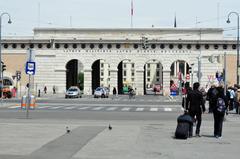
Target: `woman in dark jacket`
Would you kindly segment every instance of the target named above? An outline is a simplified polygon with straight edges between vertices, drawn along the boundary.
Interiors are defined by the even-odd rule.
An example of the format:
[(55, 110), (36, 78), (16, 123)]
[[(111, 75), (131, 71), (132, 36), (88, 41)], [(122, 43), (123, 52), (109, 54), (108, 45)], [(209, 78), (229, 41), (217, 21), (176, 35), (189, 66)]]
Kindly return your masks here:
[[(223, 137), (222, 136), (222, 129), (224, 117), (225, 113), (222, 113), (218, 111), (218, 104), (216, 104), (219, 102), (214, 103), (213, 111), (214, 121), (214, 137), (219, 138)], [(224, 100), (225, 104), (225, 109), (227, 110), (228, 101), (226, 96), (224, 94), (224, 90), (222, 86), (218, 86), (220, 87), (217, 87), (217, 91), (218, 91), (217, 95), (217, 99), (222, 98)]]

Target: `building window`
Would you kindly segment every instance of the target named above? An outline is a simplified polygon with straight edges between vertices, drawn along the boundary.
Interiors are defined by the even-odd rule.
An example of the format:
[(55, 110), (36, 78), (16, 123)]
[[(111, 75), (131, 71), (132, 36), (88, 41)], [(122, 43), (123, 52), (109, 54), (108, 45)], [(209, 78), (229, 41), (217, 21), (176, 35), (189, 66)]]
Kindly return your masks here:
[(34, 44), (30, 44), (30, 48), (34, 48)]
[(233, 48), (235, 51), (236, 47), (236, 44), (233, 44), (232, 46), (232, 50)]
[(205, 44), (205, 49), (209, 49), (209, 45), (207, 44)]
[(81, 44), (81, 48), (84, 49), (86, 48), (86, 44)]
[(90, 48), (93, 49), (94, 48), (94, 44), (90, 44)]
[(191, 47), (191, 44), (187, 44), (187, 49), (191, 49), (192, 45)]
[(174, 45), (173, 44), (169, 44), (169, 48), (172, 49), (174, 48)]
[(56, 47), (57, 49), (61, 47), (60, 46), (57, 42), (55, 45), (55, 49)]
[(4, 48), (7, 49), (8, 48), (8, 44), (4, 44)]
[(157, 48), (156, 47), (156, 44), (152, 44), (151, 47), (153, 49)]
[(104, 76), (104, 72), (101, 72), (101, 76)]
[(123, 68), (126, 68), (126, 64), (125, 65), (124, 63)]
[(224, 44), (223, 47), (224, 50), (226, 50), (228, 46), (226, 45), (228, 44)]
[(150, 82), (150, 78), (147, 78), (147, 81)]
[(101, 63), (101, 68), (103, 68), (104, 67), (104, 63)]
[(135, 50), (136, 49), (138, 48), (138, 44), (134, 44), (133, 46)]
[(131, 74), (133, 76), (135, 76), (135, 72), (133, 70)]
[(132, 68), (136, 67), (135, 66), (133, 62), (132, 64)]
[(25, 44), (21, 44), (21, 48), (24, 49), (25, 48)]
[(113, 48), (112, 47), (112, 44), (108, 44), (107, 47), (109, 49)]
[(123, 71), (124, 74), (122, 75), (126, 76), (126, 70)]
[(160, 68), (160, 64), (157, 64), (157, 68)]
[(130, 79), (133, 81), (131, 82), (134, 82), (134, 78)]
[(160, 72), (158, 71), (156, 71), (156, 76), (160, 76)]
[(123, 78), (123, 81), (126, 82), (126, 78)]
[(150, 64), (147, 64), (147, 68), (150, 68)]
[(38, 44), (38, 48), (42, 48), (42, 44)]
[(214, 49), (218, 49), (218, 45), (216, 43), (214, 46)]
[(109, 77), (111, 74), (109, 70), (108, 75)]
[(116, 44), (116, 48), (119, 49), (121, 48), (121, 45), (120, 44)]
[(16, 48), (18, 46), (15, 44), (16, 43), (12, 44), (12, 48)]
[(179, 44), (178, 47), (178, 49), (182, 49), (182, 44)]
[(161, 49), (164, 49), (165, 47), (164, 43), (163, 45), (162, 43), (160, 46)]
[(47, 44), (47, 48), (51, 48), (51, 44)]
[(147, 76), (150, 77), (150, 71), (147, 71)]
[(72, 46), (75, 50), (77, 48), (77, 44), (73, 44)]
[(101, 78), (101, 81), (103, 81), (103, 78)]
[(99, 44), (98, 47), (100, 49), (104, 48), (103, 47), (103, 44)]
[(201, 45), (200, 47), (200, 44), (196, 44), (196, 48), (197, 50), (200, 49)]

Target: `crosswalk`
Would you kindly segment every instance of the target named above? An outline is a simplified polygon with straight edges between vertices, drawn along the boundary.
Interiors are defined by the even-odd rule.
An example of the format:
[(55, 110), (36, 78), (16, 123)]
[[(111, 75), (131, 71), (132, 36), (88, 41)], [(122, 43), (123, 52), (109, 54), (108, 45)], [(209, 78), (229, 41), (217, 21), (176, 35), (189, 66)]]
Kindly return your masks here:
[[(59, 105), (61, 104), (53, 105), (47, 105), (41, 104), (36, 107), (35, 106), (35, 110), (66, 110), (87, 111), (102, 111), (111, 112), (115, 111), (126, 112), (170, 112), (174, 111), (174, 112), (178, 111), (182, 111), (182, 107), (178, 105), (174, 105), (160, 106), (156, 107), (156, 105), (148, 106), (138, 105), (140, 106), (125, 105), (119, 106), (121, 105), (113, 106), (115, 105), (108, 106), (98, 105), (100, 106), (94, 105)], [(15, 109), (20, 110), (22, 109), (21, 106), (8, 106), (7, 109)]]

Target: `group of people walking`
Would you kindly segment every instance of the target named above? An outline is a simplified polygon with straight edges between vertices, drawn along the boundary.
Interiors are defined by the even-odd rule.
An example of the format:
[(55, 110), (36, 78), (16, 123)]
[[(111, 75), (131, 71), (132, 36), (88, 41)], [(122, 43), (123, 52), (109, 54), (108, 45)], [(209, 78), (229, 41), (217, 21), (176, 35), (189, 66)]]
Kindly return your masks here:
[[(225, 115), (229, 106), (229, 104), (230, 98), (224, 93), (224, 89), (222, 85), (220, 85), (217, 87), (213, 85), (207, 92), (201, 89), (200, 88), (200, 84), (197, 82), (193, 84), (193, 89), (191, 89), (191, 87), (187, 88), (186, 96), (184, 100), (183, 99), (184, 104), (183, 105), (188, 113), (196, 123), (196, 129), (195, 133), (197, 137), (200, 137), (200, 130), (202, 119), (202, 115), (206, 110), (205, 104), (206, 100), (209, 101), (209, 113), (213, 113), (214, 121), (214, 137), (218, 138), (222, 137), (222, 129), (224, 118)], [(193, 133), (193, 128), (191, 125), (189, 132), (189, 137), (192, 137)]]

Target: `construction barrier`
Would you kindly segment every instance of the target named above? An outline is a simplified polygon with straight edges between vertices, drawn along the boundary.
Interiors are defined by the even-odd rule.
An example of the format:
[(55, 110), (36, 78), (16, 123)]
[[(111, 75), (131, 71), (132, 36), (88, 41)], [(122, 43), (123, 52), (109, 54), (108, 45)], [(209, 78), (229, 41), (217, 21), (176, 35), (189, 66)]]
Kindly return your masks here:
[[(30, 98), (29, 108), (31, 109), (35, 109), (36, 105), (36, 99), (34, 95), (31, 95)], [(27, 108), (28, 100), (27, 96), (25, 95), (23, 96), (22, 97), (21, 104), (21, 108), (24, 109), (26, 109)]]
[(22, 95), (21, 104), (21, 109), (25, 109), (27, 105), (27, 96), (25, 94), (23, 97)]

